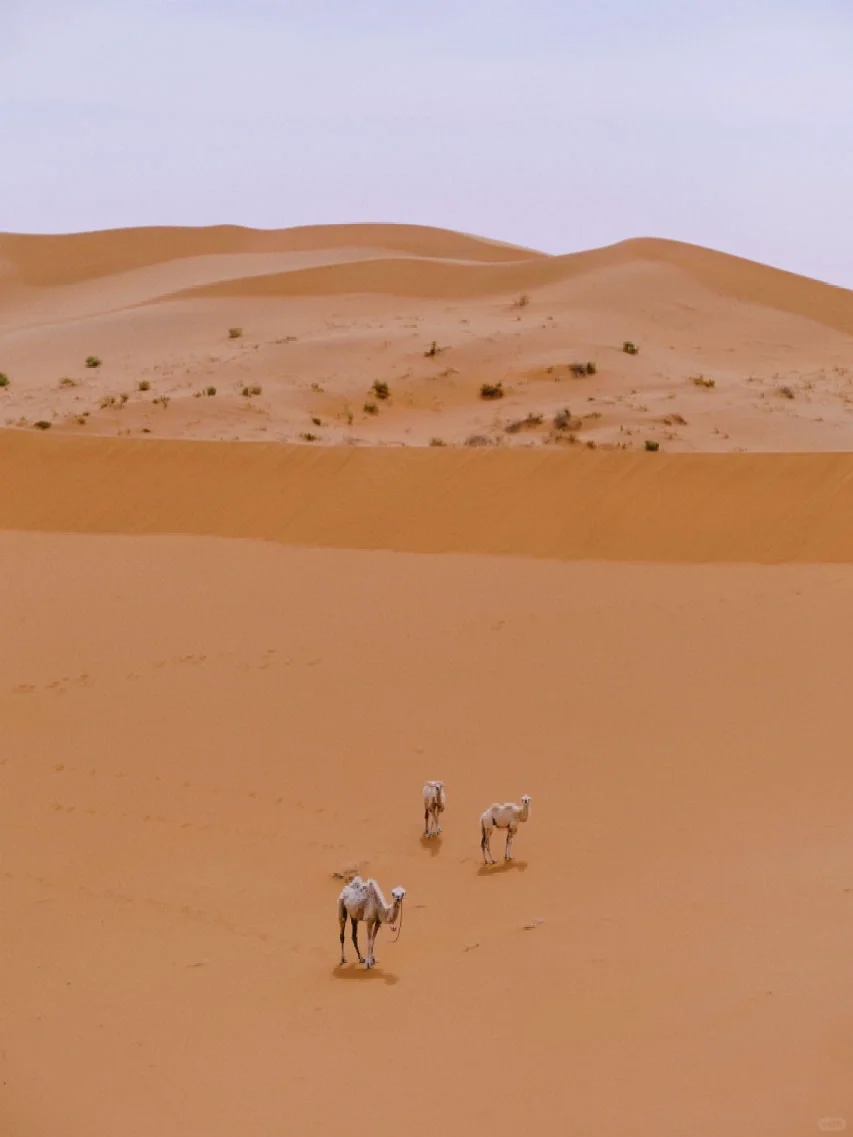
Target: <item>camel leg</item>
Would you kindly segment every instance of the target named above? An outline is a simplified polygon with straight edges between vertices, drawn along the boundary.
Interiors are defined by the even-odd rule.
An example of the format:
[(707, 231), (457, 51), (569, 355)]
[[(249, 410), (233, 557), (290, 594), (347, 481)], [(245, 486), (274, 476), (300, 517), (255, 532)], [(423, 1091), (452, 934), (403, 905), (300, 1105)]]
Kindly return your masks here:
[(429, 822), (430, 816), (429, 808), (425, 806), (425, 810), (424, 817), (425, 825), (424, 836), (429, 838), (430, 834)]
[(353, 917), (351, 920), (351, 925), (352, 941), (355, 948), (359, 963), (364, 962), (359, 948), (357, 936), (357, 927), (358, 923), (357, 919)]
[(512, 858), (511, 853), (511, 848), (513, 833), (511, 829), (508, 829), (505, 847), (505, 860), (509, 862)]
[(344, 945), (345, 939), (346, 917), (345, 911), (339, 918), (340, 928), (340, 934), (341, 954), (340, 963), (342, 966), (345, 962)]
[(484, 864), (494, 863), (490, 849), (490, 832), (484, 827), (482, 827), (481, 849), (483, 850)]
[(369, 969), (375, 965), (374, 950), (374, 945), (376, 934), (378, 927), (378, 921), (371, 921), (368, 925), (368, 939), (367, 954), (364, 968)]

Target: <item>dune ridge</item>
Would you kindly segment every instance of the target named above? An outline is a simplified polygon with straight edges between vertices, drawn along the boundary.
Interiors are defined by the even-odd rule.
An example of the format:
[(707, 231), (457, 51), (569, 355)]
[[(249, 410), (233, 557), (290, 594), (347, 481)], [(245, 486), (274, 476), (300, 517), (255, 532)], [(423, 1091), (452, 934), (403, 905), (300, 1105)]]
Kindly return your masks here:
[(420, 225), (367, 224), (307, 226), (268, 230), (229, 225), (198, 227), (167, 226), (118, 229), (55, 235), (0, 233), (0, 263), (5, 258), (22, 284), (43, 287), (65, 285), (188, 257), (231, 254), (302, 252), (332, 247), (363, 244), (415, 255), (441, 258), (509, 261), (544, 258), (546, 254), (448, 230)]
[(368, 260), (338, 265), (324, 265), (292, 271), (225, 280), (175, 293), (170, 299), (251, 296), (315, 296), (354, 293), (381, 293), (409, 297), (480, 297), (544, 288), (590, 274), (642, 261), (677, 269), (719, 295), (809, 319), (846, 334), (853, 334), (853, 291), (704, 247), (654, 238), (637, 238), (582, 252), (501, 263), (477, 257), (481, 264), (445, 263), (408, 258)]
[[(322, 225), (269, 232), (235, 227), (134, 229), (54, 236), (0, 235), (0, 374), (0, 426), (87, 435), (334, 445), (498, 444), (507, 448), (579, 446), (635, 451), (649, 444), (671, 452), (842, 451), (853, 448), (853, 292), (701, 247), (647, 237), (558, 257), (452, 231), (414, 225)], [(639, 344), (638, 356), (622, 352), (624, 342)], [(483, 399), (484, 385), (505, 398)]]
[(186, 534), (264, 539), (289, 545), (434, 553), (450, 551), (552, 559), (690, 563), (853, 563), (853, 455), (685, 455), (380, 448), (310, 448), (273, 445), (37, 436), (6, 430), (0, 433), (0, 479), (13, 490), (0, 499), (0, 529), (128, 534)]

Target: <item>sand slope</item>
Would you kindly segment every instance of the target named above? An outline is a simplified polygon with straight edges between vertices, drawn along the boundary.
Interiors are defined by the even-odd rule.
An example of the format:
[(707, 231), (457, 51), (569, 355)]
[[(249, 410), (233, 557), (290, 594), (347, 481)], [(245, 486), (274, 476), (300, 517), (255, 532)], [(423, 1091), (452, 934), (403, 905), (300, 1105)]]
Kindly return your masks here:
[(0, 529), (251, 537), (295, 545), (437, 553), (509, 554), (566, 560), (789, 563), (853, 562), (853, 460), (847, 455), (684, 455), (533, 451), (308, 448), (271, 445), (89, 439), (0, 431), (0, 479), (10, 490), (0, 497)]
[[(283, 1132), (381, 1137), (405, 1133), (623, 1132), (631, 1137), (814, 1132), (820, 1117), (852, 1117), (849, 942), (853, 929), (847, 667), (852, 578), (847, 568), (690, 568), (539, 564), (517, 560), (281, 549), (253, 542), (4, 534), (0, 677), (3, 937), (0, 1120), (4, 1137), (268, 1137)], [(409, 892), (401, 942), (380, 934), (377, 971), (338, 970), (334, 872), (354, 862)], [(515, 867), (480, 872), (476, 816), (490, 800), (533, 794), (533, 817), (517, 838)], [(441, 844), (420, 843), (422, 779), (444, 776), (450, 798)]]
[[(853, 292), (699, 247), (646, 238), (558, 257), (452, 232), (411, 226), (351, 225), (260, 232), (228, 226), (204, 229), (147, 229), (53, 236), (0, 235), (0, 370), (11, 382), (0, 394), (0, 424), (29, 430), (39, 420), (55, 431), (94, 434), (361, 445), (484, 444), (642, 449), (649, 440), (670, 451), (848, 450), (853, 438)], [(503, 399), (482, 401), (482, 384), (502, 384)], [(569, 428), (554, 430), (555, 414), (570, 409)], [(592, 361), (597, 373), (574, 375), (570, 366)], [(621, 352), (625, 339), (640, 345), (637, 357)], [(102, 361), (98, 369), (84, 366), (89, 355)], [(376, 398), (376, 383), (385, 384), (387, 398)]]

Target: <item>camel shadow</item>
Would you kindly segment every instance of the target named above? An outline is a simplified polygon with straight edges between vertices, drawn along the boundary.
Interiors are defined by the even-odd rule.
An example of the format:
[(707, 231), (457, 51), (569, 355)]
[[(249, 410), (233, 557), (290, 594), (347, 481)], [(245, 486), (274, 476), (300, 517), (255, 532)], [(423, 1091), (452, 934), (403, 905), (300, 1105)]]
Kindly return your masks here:
[(422, 834), (420, 840), (421, 846), (429, 851), (432, 857), (437, 856), (440, 852), (442, 841), (441, 836), (435, 837), (428, 837)]
[(377, 965), (367, 970), (361, 964), (353, 963), (335, 966), (332, 971), (332, 978), (362, 981), (381, 980), (387, 985), (396, 985), (399, 981), (399, 977), (395, 974), (379, 970)]
[(525, 861), (520, 861), (512, 860), (498, 863), (494, 865), (481, 865), (478, 870), (478, 876), (485, 877), (504, 874), (504, 873), (514, 871), (525, 872), (529, 864)]

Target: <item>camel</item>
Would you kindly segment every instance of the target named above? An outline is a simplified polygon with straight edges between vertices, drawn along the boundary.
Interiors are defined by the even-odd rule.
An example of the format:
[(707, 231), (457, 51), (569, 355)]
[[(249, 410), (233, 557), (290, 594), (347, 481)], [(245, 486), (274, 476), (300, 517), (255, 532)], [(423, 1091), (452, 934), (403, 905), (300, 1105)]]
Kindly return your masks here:
[(447, 799), (443, 780), (428, 781), (423, 788), (424, 814), (424, 820), (425, 826), (424, 837), (440, 836), (441, 828), (439, 821), (440, 815), (446, 808)]
[[(397, 919), (401, 916), (403, 899), (407, 890), (399, 886), (392, 889), (393, 904), (387, 904), (377, 882), (371, 878), (365, 881), (357, 874), (342, 890), (338, 899), (338, 917), (340, 926), (341, 966), (345, 963), (344, 945), (347, 916), (351, 920), (352, 939), (359, 961), (368, 969), (376, 965), (373, 951), (375, 940), (380, 924), (387, 923), (395, 932)], [(367, 959), (362, 958), (357, 939), (357, 925), (360, 920), (367, 923), (368, 933)]]
[(481, 847), (484, 858), (484, 864), (495, 863), (490, 851), (490, 835), (493, 828), (507, 830), (504, 860), (510, 862), (512, 840), (518, 828), (519, 823), (528, 821), (530, 811), (531, 797), (526, 795), (521, 798), (521, 806), (514, 803), (493, 803), (481, 816)]

